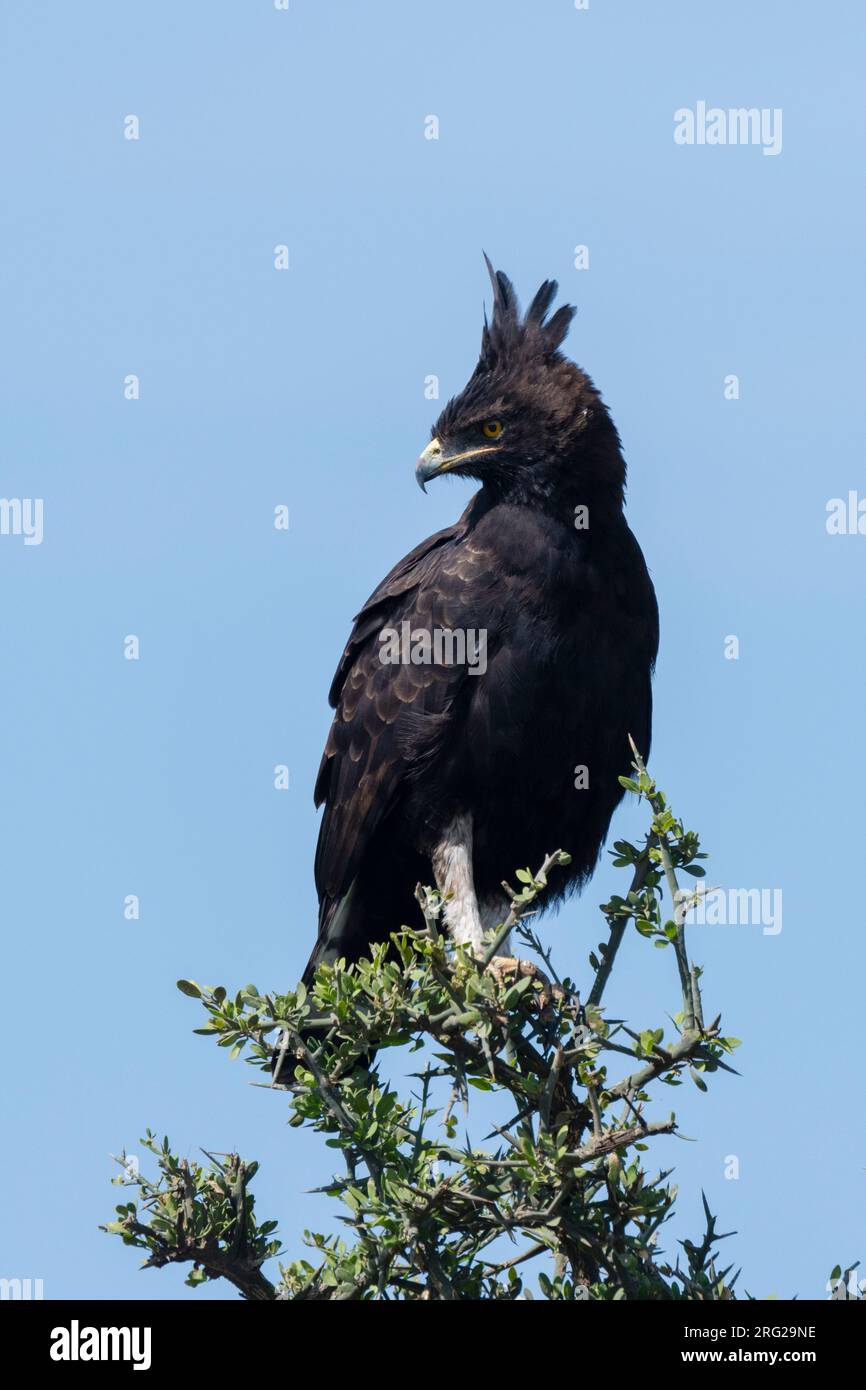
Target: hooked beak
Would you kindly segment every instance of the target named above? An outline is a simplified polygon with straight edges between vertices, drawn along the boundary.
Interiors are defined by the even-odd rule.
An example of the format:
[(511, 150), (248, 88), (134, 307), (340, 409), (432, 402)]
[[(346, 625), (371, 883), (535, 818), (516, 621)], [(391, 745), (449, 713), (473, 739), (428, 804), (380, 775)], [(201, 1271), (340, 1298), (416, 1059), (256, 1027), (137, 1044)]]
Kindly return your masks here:
[(454, 454), (449, 454), (443, 450), (441, 442), (435, 437), (423, 451), (418, 460), (415, 471), (416, 480), (422, 490), (426, 492), (426, 483), (438, 475), (450, 471), (456, 466), (471, 458), (498, 451), (495, 446), (484, 446)]

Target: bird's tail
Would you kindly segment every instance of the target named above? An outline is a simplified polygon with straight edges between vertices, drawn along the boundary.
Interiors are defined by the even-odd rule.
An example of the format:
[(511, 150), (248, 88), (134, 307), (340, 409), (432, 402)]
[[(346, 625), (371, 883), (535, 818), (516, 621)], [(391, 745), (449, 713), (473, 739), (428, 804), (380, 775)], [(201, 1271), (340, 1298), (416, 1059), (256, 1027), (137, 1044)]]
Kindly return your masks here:
[(358, 931), (356, 904), (356, 879), (347, 891), (340, 899), (323, 899), (320, 909), (319, 930), (317, 941), (303, 974), (302, 981), (307, 988), (311, 987), (317, 969), (324, 962), (332, 963), (341, 958), (351, 961), (358, 958), (359, 937), (363, 940), (363, 934)]
[[(355, 881), (341, 899), (324, 899), (320, 908), (319, 935), (315, 946), (303, 973), (302, 982), (308, 990), (312, 987), (317, 969), (323, 962), (332, 963), (342, 958), (352, 962), (369, 950), (369, 931), (365, 927), (356, 892)], [(272, 1070), (275, 1080), (284, 1085), (293, 1085), (300, 1059), (290, 1047), (284, 1047), (281, 1038), (273, 1056)], [(308, 1017), (301, 1039), (305, 1046), (314, 1051), (327, 1021), (314, 1010)], [(359, 1066), (371, 1067), (375, 1054), (371, 1052), (358, 1059)]]
[[(340, 898), (323, 895), (320, 901), (318, 938), (302, 977), (303, 984), (310, 989), (319, 966), (324, 963), (332, 964), (342, 958), (350, 965), (370, 955), (374, 944), (388, 942), (391, 934), (403, 924), (413, 922), (418, 910), (413, 887), (429, 869), (429, 864), (414, 852), (409, 858), (376, 863), (374, 871), (359, 874)], [(301, 1038), (313, 1051), (322, 1033), (321, 1019), (311, 1014), (305, 1026), (310, 1031)], [(292, 1084), (298, 1061), (286, 1048), (279, 1079), (286, 1084)], [(359, 1066), (371, 1067), (375, 1053), (369, 1053), (359, 1060)], [(279, 1057), (279, 1047), (275, 1059), (275, 1067)]]

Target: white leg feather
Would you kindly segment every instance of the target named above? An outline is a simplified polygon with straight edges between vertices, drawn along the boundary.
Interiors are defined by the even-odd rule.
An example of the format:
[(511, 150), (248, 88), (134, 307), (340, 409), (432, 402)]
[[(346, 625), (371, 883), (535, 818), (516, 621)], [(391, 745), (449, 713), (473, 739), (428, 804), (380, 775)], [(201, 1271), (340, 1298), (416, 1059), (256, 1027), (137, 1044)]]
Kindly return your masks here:
[(467, 944), (476, 952), (480, 952), (482, 944), (482, 925), (475, 893), (472, 868), (472, 823), (470, 815), (462, 815), (455, 818), (448, 827), (442, 840), (435, 850), (432, 859), (433, 871), (437, 887), (443, 899), (443, 915), (446, 927), (457, 944)]

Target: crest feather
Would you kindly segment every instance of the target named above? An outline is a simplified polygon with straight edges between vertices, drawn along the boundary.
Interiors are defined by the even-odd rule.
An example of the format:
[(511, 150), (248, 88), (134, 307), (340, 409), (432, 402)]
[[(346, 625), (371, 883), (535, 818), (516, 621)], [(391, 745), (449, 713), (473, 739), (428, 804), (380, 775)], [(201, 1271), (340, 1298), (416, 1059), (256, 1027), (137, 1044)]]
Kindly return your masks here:
[(547, 322), (546, 317), (559, 287), (555, 280), (546, 280), (541, 284), (522, 320), (516, 294), (512, 282), (504, 272), (495, 270), (488, 256), (483, 253), (493, 291), (492, 317), (489, 323), (485, 312), (482, 339), (480, 365), (490, 369), (503, 365), (507, 359), (522, 356), (551, 356), (557, 351), (565, 337), (577, 309), (563, 304)]

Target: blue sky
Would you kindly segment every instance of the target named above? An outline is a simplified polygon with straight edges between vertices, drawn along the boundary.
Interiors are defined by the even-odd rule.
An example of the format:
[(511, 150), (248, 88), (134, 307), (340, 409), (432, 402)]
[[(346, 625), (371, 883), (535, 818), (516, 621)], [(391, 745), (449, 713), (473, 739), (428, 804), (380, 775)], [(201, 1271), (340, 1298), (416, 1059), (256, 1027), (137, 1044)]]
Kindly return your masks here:
[[(45, 499), (42, 545), (0, 535), (3, 742), (0, 853), (6, 966), (4, 1076), (2, 1276), (43, 1278), (46, 1297), (177, 1297), (180, 1273), (138, 1273), (135, 1255), (97, 1231), (116, 1200), (109, 1157), (153, 1125), (183, 1151), (237, 1149), (260, 1160), (259, 1211), (277, 1217), (292, 1251), (303, 1227), (329, 1221), (321, 1199), (306, 1196), (328, 1158), (316, 1137), (285, 1129), (286, 1103), (246, 1084), (252, 1074), (189, 1032), (200, 1020), (173, 980), (287, 988), (299, 975), (314, 932), (312, 784), (328, 722), (326, 691), (352, 615), (396, 558), (463, 510), (466, 482), (416, 489), (412, 467), (440, 405), (424, 399), (424, 377), (439, 375), (443, 399), (461, 387), (477, 355), (486, 282), (482, 246), (528, 296), (549, 275), (580, 309), (567, 348), (602, 388), (622, 435), (630, 473), (628, 514), (653, 573), (663, 618), (652, 767), (680, 814), (703, 835), (712, 883), (783, 890), (783, 931), (772, 937), (751, 926), (694, 929), (692, 955), (706, 967), (704, 1006), (741, 1039), (740, 1077), (674, 1093), (687, 1142), (660, 1140), (655, 1161), (676, 1164), (680, 1213), (666, 1240), (698, 1231), (703, 1186), (751, 1293), (821, 1297), (830, 1267), (865, 1256), (861, 1063), (863, 798), (855, 770), (862, 753), (866, 536), (828, 536), (826, 502), (865, 487), (862, 394), (863, 139), (859, 62), (866, 17), (857, 6), (786, 1), (570, 3), (297, 0), (103, 6), (16, 3), (3, 8), (0, 110), (4, 135), (2, 495)], [(673, 112), (698, 103), (783, 110), (783, 149), (675, 145)], [(645, 1027), (677, 1007), (672, 959), (629, 939), (609, 1003)], [(588, 890), (545, 928), (563, 967), (579, 975), (616, 875), (604, 864)], [(615, 830), (638, 835), (641, 815), (624, 810)], [(291, 507), (290, 532), (272, 527), (277, 504)], [(289, 792), (272, 787), (278, 763), (291, 769)], [(140, 897), (140, 921), (124, 920), (126, 895)], [(275, 245), (289, 246), (290, 270), (274, 270)], [(123, 659), (126, 635), (140, 638), (140, 660)], [(123, 398), (127, 374), (140, 377), (140, 400)], [(589, 270), (574, 269), (575, 245), (589, 246)], [(128, 115), (139, 117), (140, 139), (123, 138)], [(439, 117), (439, 140), (423, 138), (428, 115)], [(739, 1179), (724, 1178), (726, 1156), (739, 1157)], [(724, 399), (728, 375), (739, 377), (739, 400)], [(739, 637), (739, 660), (724, 657), (728, 635)]]

